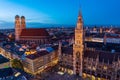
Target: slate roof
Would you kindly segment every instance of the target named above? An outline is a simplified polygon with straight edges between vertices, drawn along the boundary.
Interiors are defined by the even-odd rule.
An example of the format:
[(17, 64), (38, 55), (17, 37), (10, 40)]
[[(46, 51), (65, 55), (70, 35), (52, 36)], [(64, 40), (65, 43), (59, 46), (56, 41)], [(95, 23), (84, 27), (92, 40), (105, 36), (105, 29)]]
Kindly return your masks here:
[(103, 38), (105, 34), (106, 33), (85, 33), (85, 37), (91, 37), (89, 36), (96, 38)]
[[(92, 42), (94, 43), (88, 43), (87, 47), (88, 45), (88, 47), (99, 48), (94, 51), (85, 49), (84, 53), (84, 57), (88, 58), (86, 57), (96, 59), (98, 57), (99, 58), (99, 62), (103, 63), (101, 62), (103, 62), (107, 64), (109, 64), (107, 63), (111, 64), (115, 61), (119, 61), (117, 60), (120, 59), (120, 53), (118, 52), (117, 52), (120, 48), (115, 48), (116, 50), (116, 52), (112, 53), (111, 51), (112, 49), (110, 48), (113, 48), (117, 46), (119, 46), (119, 44), (113, 44), (115, 45), (111, 44), (106, 45), (108, 46), (103, 45), (103, 43), (96, 43)], [(62, 54), (66, 54), (73, 55), (73, 47), (62, 47)], [(102, 50), (105, 48), (106, 48), (106, 50)], [(112, 46), (114, 47), (109, 47)], [(104, 46), (106, 47), (103, 47)]]
[(62, 52), (63, 54), (67, 54), (72, 55), (73, 53), (73, 48), (71, 47), (62, 47)]
[(0, 64), (4, 63), (9, 62), (9, 59), (8, 59), (4, 57), (0, 54)]
[(49, 52), (45, 50), (44, 51), (36, 52), (38, 53), (28, 55), (27, 58), (34, 60), (35, 59), (42, 56), (49, 54)]
[(55, 50), (58, 50), (58, 45), (56, 45), (54, 46), (51, 47)]
[(99, 62), (103, 63), (101, 62), (103, 62), (107, 64), (110, 63), (108, 64), (112, 64), (112, 62), (117, 61), (119, 58), (120, 60), (120, 53), (112, 53), (104, 51), (99, 51), (95, 50), (97, 51), (85, 50), (84, 53), (84, 57), (86, 57), (96, 59), (98, 57), (99, 58)]
[(5, 69), (0, 69), (0, 78), (1, 78), (13, 75), (13, 72), (12, 68), (3, 68)]

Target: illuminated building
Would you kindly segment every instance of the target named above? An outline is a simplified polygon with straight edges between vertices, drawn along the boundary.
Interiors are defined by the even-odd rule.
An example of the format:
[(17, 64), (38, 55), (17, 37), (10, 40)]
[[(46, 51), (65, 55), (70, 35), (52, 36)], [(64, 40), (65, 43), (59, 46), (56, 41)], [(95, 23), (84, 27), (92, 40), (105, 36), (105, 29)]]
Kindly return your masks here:
[(59, 68), (60, 70), (66, 72), (70, 74), (73, 74), (73, 51), (72, 47), (66, 47), (68, 48), (62, 47), (60, 47), (62, 48), (58, 50), (61, 50), (61, 55), (60, 53), (61, 58), (59, 59), (59, 63), (58, 63), (60, 67)]
[(31, 54), (27, 56), (25, 60), (23, 60), (23, 64), (25, 68), (25, 70), (33, 74), (42, 73), (44, 71), (50, 70), (52, 67), (56, 65), (58, 61), (58, 57), (56, 52), (55, 51), (51, 52), (49, 52), (45, 50), (42, 51), (34, 53), (36, 54)]
[(21, 16), (21, 19), (17, 14), (15, 17), (15, 40), (22, 43), (32, 43), (41, 44), (45, 44), (49, 43), (49, 33), (45, 30), (47, 29), (41, 29), (43, 28), (37, 29), (32, 28), (26, 29), (26, 24), (25, 17), (23, 16)]
[[(29, 51), (24, 51), (22, 47), (23, 47), (23, 46), (20, 48), (16, 47), (15, 44), (11, 43), (8, 43), (0, 47), (0, 53), (7, 58), (11, 60), (12, 59), (17, 59), (22, 61), (20, 62), (22, 62), (25, 69), (25, 71), (30, 72), (32, 74), (42, 73), (43, 71), (47, 71), (49, 70), (58, 63), (58, 46), (46, 47), (45, 49), (41, 49), (37, 51), (38, 50), (33, 49), (27, 50)], [(1, 64), (0, 67), (2, 66), (5, 67), (4, 64)], [(4, 59), (0, 60), (0, 63), (2, 60)]]
[(30, 43), (42, 44), (46, 44), (49, 43), (49, 36), (48, 32), (44, 29), (40, 28), (42, 29), (35, 29), (32, 28), (28, 29), (23, 29), (20, 36), (20, 42), (25, 43), (25, 42)]
[(84, 46), (83, 45), (83, 24), (82, 15), (80, 11), (79, 13), (78, 20), (76, 29), (75, 30), (75, 43), (73, 45), (73, 72), (74, 74), (82, 76), (82, 67), (83, 69), (82, 65), (83, 66), (82, 62), (83, 58), (83, 50)]
[(60, 52), (62, 52), (58, 54), (62, 57), (60, 58), (59, 59), (59, 69), (62, 71), (67, 72), (72, 71), (70, 72), (76, 75), (82, 76), (84, 78), (89, 77), (93, 80), (120, 80), (120, 49), (119, 44), (112, 43), (94, 42), (90, 42), (84, 41), (83, 29), (83, 25), (82, 16), (80, 16), (82, 15), (78, 16), (78, 21), (77, 26), (75, 30), (75, 43), (71, 46), (61, 46), (61, 50), (59, 47)]

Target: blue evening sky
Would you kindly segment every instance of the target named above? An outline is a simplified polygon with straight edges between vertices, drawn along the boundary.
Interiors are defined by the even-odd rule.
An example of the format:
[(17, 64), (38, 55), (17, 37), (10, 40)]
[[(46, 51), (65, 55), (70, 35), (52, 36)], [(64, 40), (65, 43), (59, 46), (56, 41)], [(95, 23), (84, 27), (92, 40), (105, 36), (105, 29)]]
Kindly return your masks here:
[(98, 24), (100, 25), (105, 24), (103, 25), (110, 24), (119, 25), (120, 23), (120, 0), (0, 0), (0, 24), (6, 22), (14, 22), (14, 18), (17, 14), (21, 16), (23, 15), (26, 17), (26, 21), (29, 22), (37, 22), (41, 23), (56, 24), (68, 24), (66, 25), (74, 24), (72, 25), (76, 24), (77, 21), (78, 11), (80, 9), (82, 10), (82, 14), (84, 19), (84, 24), (89, 24), (93, 25)]

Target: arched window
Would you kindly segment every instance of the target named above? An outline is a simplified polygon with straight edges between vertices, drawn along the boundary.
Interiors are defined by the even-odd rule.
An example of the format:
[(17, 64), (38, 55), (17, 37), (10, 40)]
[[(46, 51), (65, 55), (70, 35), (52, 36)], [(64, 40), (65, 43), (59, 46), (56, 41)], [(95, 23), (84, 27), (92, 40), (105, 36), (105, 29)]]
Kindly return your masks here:
[(79, 50), (76, 54), (76, 57), (79, 58), (80, 57), (80, 53)]

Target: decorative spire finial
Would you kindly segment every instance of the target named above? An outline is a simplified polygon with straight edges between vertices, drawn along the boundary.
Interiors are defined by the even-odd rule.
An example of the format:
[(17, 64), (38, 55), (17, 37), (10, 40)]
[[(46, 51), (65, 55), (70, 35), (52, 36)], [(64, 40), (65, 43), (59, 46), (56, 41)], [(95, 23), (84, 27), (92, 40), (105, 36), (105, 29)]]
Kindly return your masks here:
[(78, 17), (78, 23), (82, 23), (83, 22), (82, 19), (82, 14), (81, 10), (79, 10)]
[(78, 7), (79, 11), (79, 12), (78, 16), (82, 16), (82, 11), (81, 13), (82, 10), (80, 2), (79, 3), (79, 9)]

